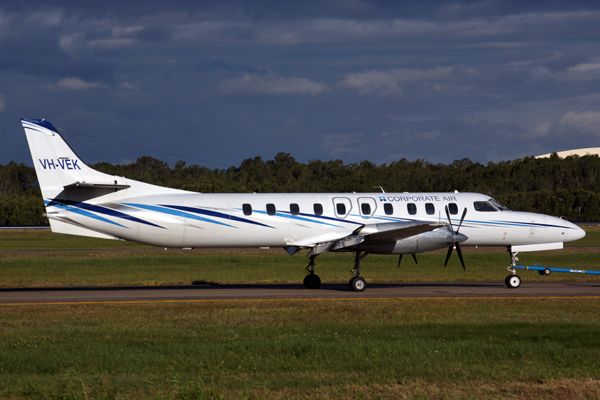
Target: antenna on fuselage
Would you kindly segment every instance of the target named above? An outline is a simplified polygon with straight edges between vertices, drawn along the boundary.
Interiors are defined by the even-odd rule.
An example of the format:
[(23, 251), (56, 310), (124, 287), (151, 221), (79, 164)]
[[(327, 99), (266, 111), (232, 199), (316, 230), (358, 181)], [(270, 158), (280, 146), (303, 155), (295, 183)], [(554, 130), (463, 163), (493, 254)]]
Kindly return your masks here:
[(381, 189), (382, 193), (386, 193), (383, 188), (382, 186), (373, 186), (373, 188), (376, 188)]

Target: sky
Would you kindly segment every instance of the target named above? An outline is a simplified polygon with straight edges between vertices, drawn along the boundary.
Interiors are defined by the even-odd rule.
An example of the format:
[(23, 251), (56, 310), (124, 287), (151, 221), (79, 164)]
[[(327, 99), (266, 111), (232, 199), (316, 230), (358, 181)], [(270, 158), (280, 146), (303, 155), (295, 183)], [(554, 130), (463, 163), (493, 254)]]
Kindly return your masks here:
[(600, 1), (533, 1), (511, 0), (469, 1), (372, 1), (350, 0), (258, 1), (105, 0), (21, 1), (4, 0), (0, 5), (0, 165), (13, 161), (33, 165), (19, 118), (44, 118), (67, 132), (64, 136), (84, 162), (129, 163), (146, 154), (167, 162), (172, 168), (177, 160), (219, 169), (240, 165), (243, 160), (259, 156), (270, 161), (279, 152), (290, 153), (298, 162), (339, 159), (348, 164), (367, 160), (379, 165), (403, 159), (447, 164), (465, 158), (483, 164), (584, 147), (600, 147)]

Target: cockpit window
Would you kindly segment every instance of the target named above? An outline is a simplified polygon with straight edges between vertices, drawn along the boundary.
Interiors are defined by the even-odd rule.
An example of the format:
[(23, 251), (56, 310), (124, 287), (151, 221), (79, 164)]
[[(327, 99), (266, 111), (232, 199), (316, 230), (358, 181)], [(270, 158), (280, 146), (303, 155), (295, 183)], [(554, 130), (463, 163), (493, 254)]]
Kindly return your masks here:
[(491, 198), (487, 200), (499, 210), (502, 211), (509, 211), (508, 207), (507, 207), (499, 202), (492, 198)]
[(498, 210), (488, 202), (486, 201), (477, 201), (475, 202), (474, 203), (474, 207), (476, 211), (485, 212), (497, 212)]

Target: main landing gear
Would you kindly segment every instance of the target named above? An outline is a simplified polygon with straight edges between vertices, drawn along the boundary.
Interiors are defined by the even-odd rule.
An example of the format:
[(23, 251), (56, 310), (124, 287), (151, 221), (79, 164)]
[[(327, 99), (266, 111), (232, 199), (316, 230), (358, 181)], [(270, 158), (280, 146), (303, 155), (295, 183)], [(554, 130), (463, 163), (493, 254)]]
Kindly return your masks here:
[(512, 273), (505, 278), (505, 283), (508, 288), (514, 289), (518, 288), (521, 284), (521, 279), (516, 273), (516, 268), (514, 268), (517, 260), (518, 262), (517, 252), (512, 252), (511, 246), (508, 246), (507, 249), (511, 257), (511, 265), (507, 269)]
[[(354, 268), (350, 271), (354, 276), (349, 282), (349, 289), (356, 292), (362, 292), (367, 288), (366, 280), (360, 276), (360, 262), (371, 253), (367, 252), (356, 251)], [(303, 281), (304, 285), (307, 289), (318, 289), (321, 284), (321, 280), (319, 276), (314, 273), (315, 261), (316, 255), (312, 255), (308, 265), (306, 268), (307, 274)]]
[(366, 288), (366, 280), (360, 276), (360, 262), (371, 253), (367, 251), (361, 254), (361, 251), (356, 251), (355, 258), (355, 266), (350, 272), (355, 275), (349, 282), (349, 286), (350, 290), (357, 292), (363, 292)]
[(314, 273), (315, 259), (317, 255), (310, 256), (310, 260), (309, 264), (306, 268), (309, 274), (305, 276), (303, 283), (307, 289), (318, 289), (321, 284), (321, 280), (319, 276)]

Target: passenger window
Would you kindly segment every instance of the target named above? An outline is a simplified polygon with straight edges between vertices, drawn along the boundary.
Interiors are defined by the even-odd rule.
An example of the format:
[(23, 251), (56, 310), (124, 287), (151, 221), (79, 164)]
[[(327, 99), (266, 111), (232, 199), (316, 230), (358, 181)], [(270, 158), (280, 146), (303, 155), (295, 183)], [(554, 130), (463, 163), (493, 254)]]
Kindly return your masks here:
[(267, 204), (266, 206), (267, 214), (270, 215), (275, 215), (276, 213), (276, 209), (274, 204)]
[(252, 208), (250, 204), (243, 204), (243, 211), (244, 215), (248, 216), (252, 215)]
[(448, 205), (449, 213), (452, 215), (457, 215), (458, 213), (458, 208), (456, 203), (449, 203)]
[(290, 211), (292, 215), (299, 215), (300, 211), (299, 210), (299, 205), (294, 203), (293, 203), (291, 204), (290, 205)]
[(346, 214), (346, 208), (345, 204), (341, 203), (337, 203), (336, 206), (337, 214), (342, 215), (342, 216)]
[(323, 213), (323, 208), (322, 204), (318, 203), (315, 203), (314, 206), (314, 214), (318, 216), (321, 216)]
[(393, 213), (393, 205), (390, 203), (385, 203), (384, 206), (384, 211), (386, 215), (392, 215)]
[(417, 213), (417, 209), (415, 204), (413, 203), (408, 203), (407, 206), (407, 208), (409, 215), (415, 215)]
[(361, 211), (363, 215), (370, 215), (371, 213), (371, 209), (370, 204), (366, 203), (362, 203), (361, 206)]
[(427, 203), (425, 204), (426, 212), (429, 215), (433, 215), (435, 212), (435, 208), (433, 204), (431, 203)]
[(497, 211), (491, 204), (485, 201), (476, 201), (478, 202), (474, 202), (474, 207), (476, 211), (485, 212), (493, 212)]

